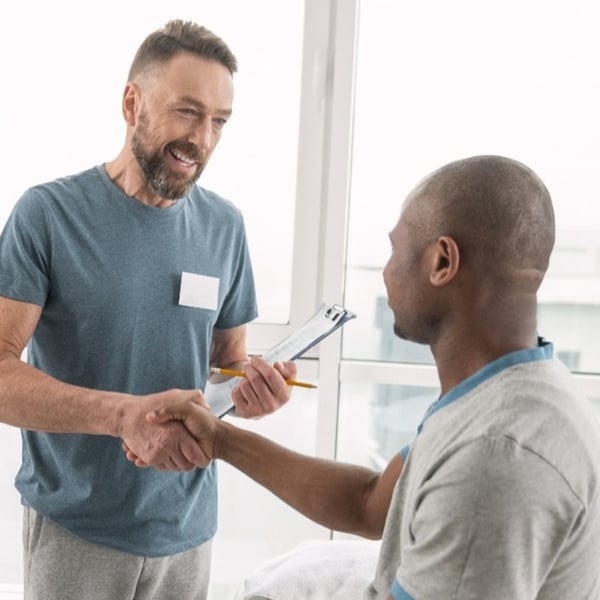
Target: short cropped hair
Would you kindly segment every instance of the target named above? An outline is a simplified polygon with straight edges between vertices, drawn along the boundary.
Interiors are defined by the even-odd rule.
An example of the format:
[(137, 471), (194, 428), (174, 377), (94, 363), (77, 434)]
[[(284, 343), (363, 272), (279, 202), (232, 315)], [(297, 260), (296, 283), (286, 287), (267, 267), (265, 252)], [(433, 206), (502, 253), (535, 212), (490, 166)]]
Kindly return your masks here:
[(223, 40), (206, 28), (191, 21), (171, 20), (163, 27), (149, 34), (138, 49), (131, 65), (127, 79), (131, 81), (141, 72), (153, 65), (162, 65), (180, 53), (188, 52), (207, 59), (216, 61), (226, 67), (232, 75), (237, 71), (237, 59)]
[(424, 230), (424, 243), (443, 235), (451, 235), (457, 242), (461, 250), (463, 261), (480, 263), (484, 270), (497, 269), (503, 264), (546, 271), (555, 239), (555, 223), (551, 197), (544, 183), (529, 167), (515, 160), (503, 156), (483, 155), (459, 160), (440, 168), (427, 178), (421, 188), (420, 195), (429, 201), (430, 213), (421, 226)]

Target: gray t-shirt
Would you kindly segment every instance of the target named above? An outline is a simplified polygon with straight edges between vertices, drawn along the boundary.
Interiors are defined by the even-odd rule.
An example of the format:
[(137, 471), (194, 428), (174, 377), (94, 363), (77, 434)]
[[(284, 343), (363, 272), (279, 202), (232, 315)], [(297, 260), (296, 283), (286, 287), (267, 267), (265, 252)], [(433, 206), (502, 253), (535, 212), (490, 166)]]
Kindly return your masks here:
[(440, 399), (440, 406), (429, 415), (410, 449), (388, 513), (376, 577), (364, 597), (371, 599), (386, 599), (391, 592), (396, 600), (482, 599), (541, 600), (594, 600), (600, 598), (600, 429), (589, 402), (576, 391), (571, 373), (559, 361), (546, 357), (551, 346), (517, 352), (495, 361)]
[[(146, 394), (171, 388), (203, 389), (207, 380), (209, 352), (213, 328), (229, 328), (244, 324), (256, 317), (256, 298), (242, 215), (231, 203), (197, 186), (171, 207), (159, 209), (144, 205), (115, 187), (102, 166), (29, 189), (16, 205), (0, 238), (0, 295), (43, 306), (41, 318), (28, 348), (28, 362), (62, 381), (94, 389)], [(186, 550), (211, 538), (216, 531), (216, 467), (184, 473), (166, 473), (134, 467), (123, 455), (120, 440), (112, 437), (23, 431), (23, 462), (15, 482), (24, 503), (74, 534), (96, 543), (142, 555), (159, 556)]]

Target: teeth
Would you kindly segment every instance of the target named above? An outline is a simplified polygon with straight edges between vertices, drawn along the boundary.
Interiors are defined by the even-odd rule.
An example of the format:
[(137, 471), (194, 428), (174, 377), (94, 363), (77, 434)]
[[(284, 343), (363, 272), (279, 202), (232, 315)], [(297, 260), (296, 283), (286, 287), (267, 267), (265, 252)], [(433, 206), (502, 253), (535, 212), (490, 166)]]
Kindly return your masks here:
[(187, 165), (192, 166), (195, 162), (195, 161), (187, 157), (183, 154), (174, 149), (170, 152), (180, 161), (183, 162)]

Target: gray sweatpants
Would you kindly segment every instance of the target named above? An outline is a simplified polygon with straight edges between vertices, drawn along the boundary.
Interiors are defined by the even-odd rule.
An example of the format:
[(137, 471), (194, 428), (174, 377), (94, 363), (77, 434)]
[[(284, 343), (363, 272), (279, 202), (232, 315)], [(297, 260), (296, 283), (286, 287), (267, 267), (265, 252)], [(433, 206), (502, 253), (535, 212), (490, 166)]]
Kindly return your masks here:
[(139, 556), (116, 550), (82, 540), (44, 518), (33, 510), (25, 506), (23, 528), (25, 600), (205, 600), (207, 596), (210, 568), (211, 546), (210, 541), (194, 549), (170, 556), (156, 558)]

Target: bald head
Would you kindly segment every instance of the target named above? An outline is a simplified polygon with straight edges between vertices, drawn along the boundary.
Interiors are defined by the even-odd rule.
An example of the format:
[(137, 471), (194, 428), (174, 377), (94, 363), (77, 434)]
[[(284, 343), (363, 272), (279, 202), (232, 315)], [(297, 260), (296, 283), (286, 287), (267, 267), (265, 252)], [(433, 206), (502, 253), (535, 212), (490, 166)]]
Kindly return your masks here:
[(554, 216), (550, 195), (540, 178), (528, 167), (517, 161), (502, 156), (474, 156), (445, 165), (425, 178), (408, 197), (406, 205), (417, 218), (413, 223), (418, 229), (419, 237), (425, 245), (443, 235), (451, 236), (458, 243), (462, 264), (481, 272), (484, 268), (490, 277), (495, 272), (503, 274), (514, 269), (531, 269), (541, 272), (540, 281), (547, 268), (554, 241)]
[(533, 171), (519, 162), (501, 156), (476, 156), (448, 164), (423, 179), (407, 198), (399, 220), (390, 234), (392, 252), (383, 273), (390, 307), (394, 314), (394, 329), (397, 335), (409, 340), (430, 345), (445, 384), (455, 383), (486, 362), (517, 349), (532, 347), (536, 344), (537, 292), (546, 271), (554, 242), (554, 218), (551, 200), (545, 185)]

